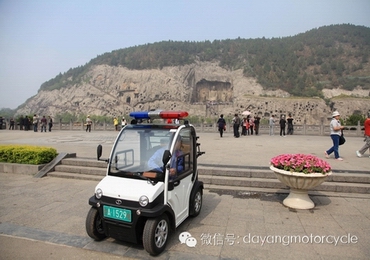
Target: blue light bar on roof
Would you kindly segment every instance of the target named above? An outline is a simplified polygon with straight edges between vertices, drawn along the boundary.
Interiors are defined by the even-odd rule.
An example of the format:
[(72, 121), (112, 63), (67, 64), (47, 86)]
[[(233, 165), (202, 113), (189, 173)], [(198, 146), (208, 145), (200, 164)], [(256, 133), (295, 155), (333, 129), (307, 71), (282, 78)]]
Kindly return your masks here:
[(188, 112), (184, 111), (167, 111), (159, 110), (155, 110), (153, 111), (142, 111), (132, 112), (130, 113), (130, 117), (132, 117), (136, 119), (182, 119), (188, 116)]

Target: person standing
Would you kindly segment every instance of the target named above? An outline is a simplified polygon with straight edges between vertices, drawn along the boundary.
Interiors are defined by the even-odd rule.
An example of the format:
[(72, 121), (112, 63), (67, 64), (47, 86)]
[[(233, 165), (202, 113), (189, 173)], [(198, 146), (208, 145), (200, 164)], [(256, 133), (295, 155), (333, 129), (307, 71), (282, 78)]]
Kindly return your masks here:
[(293, 119), (291, 114), (289, 114), (287, 120), (288, 128), (287, 135), (292, 135), (293, 133)]
[(249, 135), (250, 133), (250, 116), (248, 115), (245, 121), (245, 135)]
[[(369, 149), (370, 151), (370, 110), (367, 115), (367, 118), (364, 123), (365, 132), (364, 133), (365, 138), (364, 140), (365, 144), (364, 145), (360, 150), (356, 151), (356, 155), (359, 157), (362, 157), (366, 151), (367, 150)], [(370, 159), (370, 156), (369, 157)]]
[(286, 122), (285, 117), (286, 116), (282, 115), (280, 121), (279, 120), (280, 130), (280, 136), (285, 137), (285, 132)]
[(239, 128), (241, 121), (238, 115), (239, 114), (235, 114), (233, 119), (232, 121), (233, 123), (234, 137), (239, 138), (240, 136), (239, 132)]
[(126, 122), (125, 117), (122, 117), (121, 126), (122, 128), (127, 125), (127, 120)]
[(53, 125), (53, 121), (51, 117), (49, 115), (48, 117), (48, 121), (49, 119), (48, 126), (48, 130), (50, 133)]
[(247, 123), (246, 125), (247, 119), (248, 118), (243, 118), (242, 121), (242, 128), (241, 135), (244, 136), (246, 135), (246, 127)]
[(34, 132), (37, 132), (38, 130), (38, 125), (39, 119), (36, 114), (34, 114), (33, 119), (33, 124)]
[(20, 130), (23, 130), (24, 126), (24, 118), (22, 114), (19, 119)]
[(91, 121), (89, 114), (86, 119), (86, 133), (87, 131), (91, 132), (92, 119)]
[(333, 142), (333, 146), (328, 150), (324, 152), (326, 158), (329, 158), (330, 154), (334, 152), (335, 159), (339, 161), (343, 161), (343, 160), (339, 155), (339, 141), (341, 134), (341, 130), (345, 129), (344, 128), (344, 126), (341, 126), (341, 124), (339, 120), (340, 116), (339, 112), (338, 111), (334, 111), (332, 115), (332, 119), (330, 123), (330, 136)]
[(275, 120), (274, 115), (271, 115), (270, 119), (269, 117), (269, 134), (270, 136), (274, 135), (274, 128)]
[(42, 131), (46, 132), (47, 119), (46, 119), (44, 115), (41, 120), (41, 132), (44, 132)]
[(250, 117), (249, 120), (250, 130), (250, 134), (253, 135), (254, 131), (254, 121), (253, 117)]
[(218, 130), (221, 138), (223, 137), (223, 133), (226, 128), (226, 122), (224, 118), (223, 119), (223, 114), (221, 114), (220, 117), (217, 122)]
[(26, 131), (30, 130), (30, 122), (31, 124), (30, 119), (28, 116), (25, 116), (24, 121), (24, 130)]
[(116, 116), (113, 120), (115, 128), (115, 131), (118, 131), (118, 123), (119, 123), (117, 118)]
[(260, 120), (261, 119), (258, 115), (254, 117), (254, 123), (255, 135), (258, 135), (259, 134), (259, 130)]
[(9, 130), (14, 130), (14, 128), (15, 122), (13, 118), (11, 118), (10, 121)]

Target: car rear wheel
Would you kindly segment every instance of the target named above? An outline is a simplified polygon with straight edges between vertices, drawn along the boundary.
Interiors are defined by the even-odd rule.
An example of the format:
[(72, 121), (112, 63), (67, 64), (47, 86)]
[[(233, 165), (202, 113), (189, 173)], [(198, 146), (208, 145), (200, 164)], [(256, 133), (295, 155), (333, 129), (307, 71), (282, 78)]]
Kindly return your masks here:
[(190, 207), (190, 216), (194, 217), (198, 216), (201, 210), (202, 206), (202, 190), (203, 189), (199, 188), (198, 189), (195, 193), (190, 202), (189, 209)]
[(104, 230), (102, 220), (99, 213), (97, 209), (92, 207), (89, 211), (86, 220), (86, 231), (89, 236), (95, 240), (99, 241), (104, 239), (106, 236), (104, 232)]
[(152, 255), (156, 255), (160, 254), (164, 250), (168, 240), (170, 231), (170, 227), (168, 218), (166, 214), (161, 215), (161, 216), (154, 219), (148, 219), (144, 227), (143, 236), (143, 245), (145, 249), (148, 253)]

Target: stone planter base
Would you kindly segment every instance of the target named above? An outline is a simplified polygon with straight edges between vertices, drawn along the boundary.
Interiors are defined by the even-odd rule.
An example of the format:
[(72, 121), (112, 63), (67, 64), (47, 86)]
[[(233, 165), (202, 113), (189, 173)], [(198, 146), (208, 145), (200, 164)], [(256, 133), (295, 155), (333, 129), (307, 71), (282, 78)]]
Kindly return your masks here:
[(279, 180), (290, 188), (290, 193), (288, 197), (283, 201), (283, 204), (291, 208), (300, 209), (311, 209), (315, 207), (314, 202), (309, 198), (308, 191), (324, 182), (328, 176), (332, 174), (332, 172), (324, 175), (319, 173), (308, 174), (291, 172), (275, 168), (274, 166), (270, 166), (270, 169), (274, 172), (276, 176)]
[(36, 165), (25, 164), (7, 163), (0, 163), (0, 172), (3, 173), (10, 173), (21, 174), (34, 175), (40, 171), (45, 165), (46, 164)]

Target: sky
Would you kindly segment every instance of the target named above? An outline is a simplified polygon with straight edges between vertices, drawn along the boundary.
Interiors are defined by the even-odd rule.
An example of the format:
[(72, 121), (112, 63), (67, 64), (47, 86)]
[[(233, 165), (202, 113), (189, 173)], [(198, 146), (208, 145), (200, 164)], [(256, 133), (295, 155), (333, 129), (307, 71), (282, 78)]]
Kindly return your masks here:
[(42, 0), (0, 0), (0, 108), (8, 108), (15, 109), (29, 98), (37, 94), (41, 84), (68, 70), (85, 64), (97, 56), (114, 50), (151, 43), (170, 40), (177, 41), (208, 41), (241, 38), (247, 39), (283, 37), (292, 36), (326, 25), (339, 24), (350, 24), (370, 27), (370, 0), (198, 0)]

